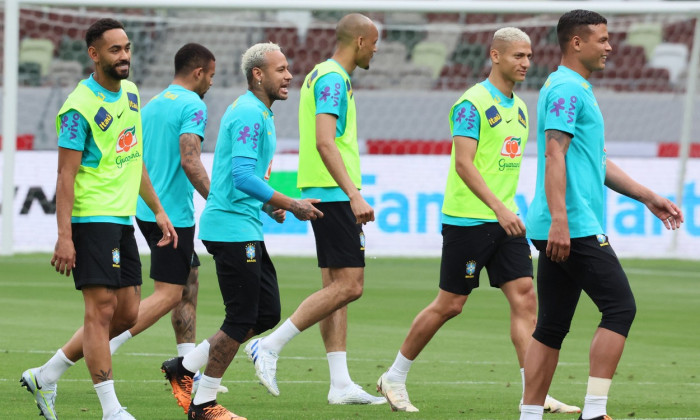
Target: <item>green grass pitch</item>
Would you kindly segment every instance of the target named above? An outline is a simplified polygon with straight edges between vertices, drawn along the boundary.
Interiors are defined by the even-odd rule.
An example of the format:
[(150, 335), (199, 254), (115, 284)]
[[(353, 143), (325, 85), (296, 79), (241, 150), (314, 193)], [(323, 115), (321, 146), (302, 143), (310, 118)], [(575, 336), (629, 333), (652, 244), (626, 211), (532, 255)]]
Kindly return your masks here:
[[(279, 398), (272, 397), (257, 383), (252, 366), (241, 350), (222, 380), (231, 392), (219, 395), (219, 401), (231, 410), (252, 419), (401, 419), (517, 419), (517, 406), (522, 391), (515, 353), (509, 338), (508, 305), (500, 291), (482, 286), (471, 295), (462, 314), (445, 325), (419, 357), (408, 377), (408, 392), (420, 413), (392, 413), (387, 406), (329, 406), (326, 400), (329, 384), (327, 361), (317, 326), (302, 333), (285, 348), (278, 364)], [(610, 392), (609, 413), (614, 419), (700, 419), (700, 264), (695, 261), (659, 260), (623, 260), (637, 299), (637, 317)], [(50, 255), (42, 254), (0, 258), (0, 419), (38, 419), (32, 396), (18, 385), (22, 370), (43, 364), (82, 323), (83, 307), (81, 294), (74, 290), (72, 279), (57, 275), (49, 264)], [(380, 258), (367, 260), (364, 296), (349, 307), (348, 360), (352, 378), (372, 393), (378, 376), (390, 366), (416, 314), (436, 296), (439, 270), (438, 259), (401, 259)], [(138, 420), (185, 419), (159, 369), (161, 362), (175, 354), (175, 341), (168, 316), (150, 329), (125, 344), (113, 358), (117, 394), (121, 401)], [(558, 399), (581, 406), (586, 387), (589, 343), (600, 316), (589, 299), (583, 296), (565, 344), (550, 393)], [(65, 373), (58, 388), (57, 413), (62, 420), (101, 418), (101, 409), (82, 361)], [(301, 301), (320, 286), (320, 274), (312, 258), (275, 258), (282, 298), (282, 319), (287, 318)], [(197, 331), (198, 341), (214, 333), (223, 318), (223, 307), (211, 257), (202, 255)], [(547, 419), (576, 419), (577, 415), (546, 414)], [(143, 297), (152, 292), (152, 281), (144, 278)], [(148, 274), (149, 257), (143, 257), (144, 273)]]

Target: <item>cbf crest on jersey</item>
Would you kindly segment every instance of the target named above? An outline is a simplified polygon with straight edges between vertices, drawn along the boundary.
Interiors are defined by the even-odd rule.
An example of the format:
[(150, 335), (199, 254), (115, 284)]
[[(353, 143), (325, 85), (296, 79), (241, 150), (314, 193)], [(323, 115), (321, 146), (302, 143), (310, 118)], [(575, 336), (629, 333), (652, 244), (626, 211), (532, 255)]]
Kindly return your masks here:
[(114, 248), (111, 253), (112, 253), (112, 257), (113, 267), (119, 268), (120, 266), (120, 251), (118, 248)]
[(502, 120), (502, 117), (498, 111), (495, 105), (494, 105), (485, 110), (485, 114), (489, 123), (490, 127), (494, 127), (499, 124)]
[(247, 258), (246, 262), (256, 262), (256, 249), (255, 244), (251, 243), (247, 243), (245, 247), (245, 251), (246, 257)]
[(474, 276), (476, 269), (476, 261), (472, 260), (471, 260), (467, 262), (466, 267), (466, 273), (465, 278), (474, 278)]
[(360, 232), (359, 236), (360, 240), (360, 250), (364, 251), (365, 249), (365, 237), (364, 232)]
[(307, 88), (310, 88), (310, 86), (313, 81), (318, 75), (318, 69), (314, 69), (314, 70), (309, 78), (307, 82)]

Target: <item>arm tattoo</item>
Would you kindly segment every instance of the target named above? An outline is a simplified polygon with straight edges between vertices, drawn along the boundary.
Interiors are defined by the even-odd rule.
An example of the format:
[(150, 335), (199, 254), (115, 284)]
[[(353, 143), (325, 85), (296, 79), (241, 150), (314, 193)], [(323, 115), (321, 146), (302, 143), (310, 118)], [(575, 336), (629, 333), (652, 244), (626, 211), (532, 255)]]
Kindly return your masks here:
[(112, 379), (112, 368), (107, 371), (101, 370), (97, 373), (93, 374), (98, 381), (101, 382), (107, 381)]
[(561, 131), (553, 129), (545, 131), (546, 142), (554, 141), (558, 143), (560, 147), (565, 155), (568, 150), (568, 148), (572, 139), (571, 135)]
[(189, 133), (185, 133), (180, 136), (180, 146), (181, 164), (188, 178), (197, 191), (205, 198), (209, 195), (210, 181), (208, 175), (205, 170), (200, 158), (201, 154), (201, 141), (199, 136)]

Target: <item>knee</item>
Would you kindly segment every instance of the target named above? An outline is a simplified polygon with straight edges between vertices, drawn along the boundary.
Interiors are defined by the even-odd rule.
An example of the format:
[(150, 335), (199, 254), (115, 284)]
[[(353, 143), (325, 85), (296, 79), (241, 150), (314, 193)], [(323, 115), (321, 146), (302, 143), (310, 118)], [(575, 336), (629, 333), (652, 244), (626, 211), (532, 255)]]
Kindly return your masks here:
[(358, 299), (362, 296), (363, 292), (363, 282), (352, 282), (344, 287), (344, 295), (346, 303), (352, 302)]
[(437, 309), (445, 319), (450, 319), (455, 317), (461, 314), (464, 306), (464, 302), (460, 300), (452, 299), (447, 302), (443, 302), (439, 305), (434, 305), (435, 309)]
[(630, 296), (628, 299), (617, 301), (615, 307), (613, 308), (603, 310), (603, 314), (601, 322), (599, 326), (618, 333), (626, 337), (627, 336), (636, 315), (636, 303), (633, 297)]
[(258, 319), (257, 325), (254, 328), (255, 334), (258, 335), (272, 329), (279, 323), (281, 319), (280, 312), (272, 313), (262, 316)]
[(136, 325), (138, 314), (138, 310), (134, 311), (131, 311), (124, 313), (117, 319), (116, 318), (112, 320), (110, 328), (110, 336), (117, 336), (125, 331), (130, 329)]

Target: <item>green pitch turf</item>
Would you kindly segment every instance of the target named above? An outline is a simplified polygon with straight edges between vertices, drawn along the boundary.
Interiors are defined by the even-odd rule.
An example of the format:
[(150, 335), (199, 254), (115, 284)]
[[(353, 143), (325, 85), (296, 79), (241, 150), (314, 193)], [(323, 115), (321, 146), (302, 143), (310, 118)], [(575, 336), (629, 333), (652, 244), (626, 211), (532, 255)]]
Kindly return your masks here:
[[(418, 358), (409, 375), (407, 387), (413, 403), (422, 411), (418, 413), (392, 413), (387, 406), (329, 406), (326, 401), (329, 383), (325, 353), (317, 326), (305, 331), (285, 348), (278, 365), (279, 398), (271, 397), (257, 381), (251, 363), (239, 352), (222, 381), (230, 393), (219, 395), (219, 401), (228, 408), (251, 419), (515, 419), (521, 393), (520, 374), (509, 336), (508, 304), (499, 290), (483, 287), (473, 293), (460, 316), (447, 323)], [(616, 419), (700, 419), (700, 263), (689, 261), (652, 260), (625, 260), (624, 264), (637, 299), (638, 313), (610, 393), (609, 414)], [(18, 382), (23, 369), (43, 364), (82, 323), (83, 305), (80, 293), (74, 290), (72, 279), (57, 275), (49, 264), (48, 254), (0, 258), (0, 419), (38, 419), (32, 396)], [(436, 296), (439, 267), (438, 259), (399, 259), (380, 258), (367, 260), (365, 295), (349, 306), (348, 359), (352, 378), (372, 393), (378, 376), (390, 366), (415, 315)], [(175, 354), (175, 341), (168, 316), (123, 346), (113, 358), (118, 398), (138, 420), (185, 419), (159, 369), (161, 362)], [(550, 394), (570, 404), (582, 405), (586, 387), (589, 343), (600, 316), (588, 298), (583, 296), (569, 335), (565, 342)], [(99, 419), (102, 413), (83, 362), (79, 362), (64, 375), (58, 388), (57, 413), (62, 420)], [(319, 288), (320, 275), (312, 258), (273, 258), (279, 275), (284, 320), (308, 294)], [(198, 341), (209, 336), (219, 327), (224, 312), (211, 258), (202, 255), (197, 331)], [(547, 419), (577, 419), (577, 415), (547, 414)], [(144, 279), (143, 297), (152, 292), (152, 282)], [(148, 268), (148, 257), (143, 258), (144, 267)]]

